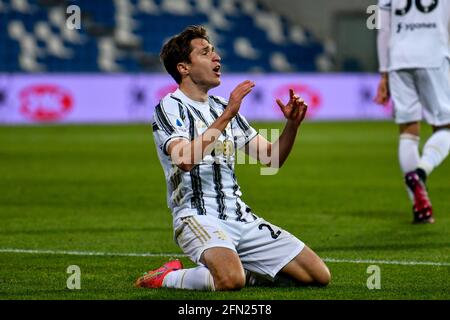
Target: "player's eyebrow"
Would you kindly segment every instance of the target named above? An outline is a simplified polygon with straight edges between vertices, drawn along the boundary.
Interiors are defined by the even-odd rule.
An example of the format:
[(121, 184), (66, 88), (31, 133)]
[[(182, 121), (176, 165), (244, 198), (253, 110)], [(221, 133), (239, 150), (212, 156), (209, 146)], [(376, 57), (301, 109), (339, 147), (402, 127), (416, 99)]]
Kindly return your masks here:
[(207, 52), (211, 50), (211, 51), (215, 51), (215, 47), (210, 44), (209, 44), (207, 45), (206, 45), (202, 48), (199, 50), (202, 52)]

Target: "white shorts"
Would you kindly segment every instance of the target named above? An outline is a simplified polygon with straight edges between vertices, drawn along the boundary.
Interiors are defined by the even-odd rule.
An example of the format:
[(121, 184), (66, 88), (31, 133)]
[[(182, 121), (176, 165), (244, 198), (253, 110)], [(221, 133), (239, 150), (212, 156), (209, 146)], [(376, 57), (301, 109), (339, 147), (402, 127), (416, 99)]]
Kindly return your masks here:
[(236, 252), (239, 256), (244, 269), (256, 273), (269, 279), (274, 279), (277, 273), (303, 250), (305, 244), (288, 232), (260, 218), (250, 222), (226, 221), (205, 215), (192, 216), (179, 218), (174, 221), (175, 240), (182, 250), (195, 263), (201, 265), (200, 259), (203, 252), (207, 249), (214, 247), (221, 247), (228, 248)]
[(440, 126), (450, 124), (450, 61), (445, 58), (441, 68), (419, 69), (408, 69), (393, 71), (389, 72), (389, 81), (391, 96), (393, 100), (395, 113), (395, 123), (401, 124), (419, 121), (424, 117), (425, 121), (431, 125)]

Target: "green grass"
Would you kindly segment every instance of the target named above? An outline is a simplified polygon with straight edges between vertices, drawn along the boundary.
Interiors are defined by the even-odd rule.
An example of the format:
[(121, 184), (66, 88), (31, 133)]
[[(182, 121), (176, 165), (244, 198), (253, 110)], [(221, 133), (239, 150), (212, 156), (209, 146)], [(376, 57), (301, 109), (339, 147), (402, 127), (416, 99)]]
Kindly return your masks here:
[[(155, 150), (150, 126), (91, 126), (0, 127), (0, 248), (138, 253), (182, 253), (172, 240), (171, 215), (165, 205), (165, 185), (162, 171)], [(255, 165), (239, 165), (237, 175), (246, 201), (257, 214), (298, 236), (323, 258), (450, 262), (450, 161), (446, 162), (429, 177), (429, 191), (433, 201), (436, 217), (436, 225), (411, 225), (411, 206), (407, 198), (397, 160), (397, 129), (394, 124), (385, 122), (305, 123), (289, 160), (276, 176), (260, 176), (260, 167)], [(163, 289), (159, 290), (134, 289), (133, 282), (142, 272), (160, 265), (167, 257), (81, 256), (0, 252), (0, 299), (268, 299), (285, 300), (308, 299), (450, 299), (450, 267), (444, 266), (379, 264), (381, 271), (381, 290), (367, 290), (367, 264), (328, 262), (334, 280), (327, 288), (245, 288), (239, 292), (215, 293)], [(81, 290), (67, 290), (68, 265), (78, 265), (81, 269)], [(258, 124), (257, 128), (277, 128), (281, 124)], [(194, 266), (186, 257), (182, 259), (186, 266)], [(424, 129), (422, 143), (431, 131)]]

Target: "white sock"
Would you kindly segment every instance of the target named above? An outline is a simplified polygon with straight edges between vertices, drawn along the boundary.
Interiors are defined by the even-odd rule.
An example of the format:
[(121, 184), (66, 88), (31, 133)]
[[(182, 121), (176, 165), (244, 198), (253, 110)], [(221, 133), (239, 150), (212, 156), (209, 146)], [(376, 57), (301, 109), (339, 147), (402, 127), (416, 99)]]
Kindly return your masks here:
[(418, 164), (418, 167), (424, 170), (428, 175), (438, 166), (439, 166), (448, 155), (450, 151), (450, 129), (443, 129), (434, 133), (427, 141), (423, 149), (423, 153)]
[(417, 167), (420, 159), (419, 148), (419, 143), (420, 139), (418, 136), (411, 134), (405, 133), (400, 135), (399, 148), (398, 153), (400, 166), (403, 173), (406, 173), (415, 170)]
[(182, 289), (196, 290), (211, 291), (215, 291), (214, 282), (211, 274), (207, 268), (203, 266), (199, 266), (199, 267), (187, 269), (182, 269), (170, 272), (166, 276), (163, 281), (163, 287), (169, 288)]
[[(402, 171), (404, 174), (411, 171), (415, 170), (418, 166), (420, 158), (419, 149), (419, 143), (420, 137), (412, 134), (404, 133), (400, 135), (398, 154), (400, 166)], [(414, 201), (414, 196), (407, 186), (406, 189), (409, 197), (412, 202)]]

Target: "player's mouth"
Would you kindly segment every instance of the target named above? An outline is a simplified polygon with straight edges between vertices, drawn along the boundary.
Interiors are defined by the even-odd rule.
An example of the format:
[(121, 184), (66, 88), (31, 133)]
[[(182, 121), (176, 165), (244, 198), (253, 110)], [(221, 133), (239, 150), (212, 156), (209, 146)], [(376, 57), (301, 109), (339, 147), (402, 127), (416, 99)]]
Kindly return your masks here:
[(216, 75), (216, 76), (220, 77), (221, 75), (220, 68), (221, 70), (221, 65), (217, 65), (214, 69), (213, 67), (213, 71)]

